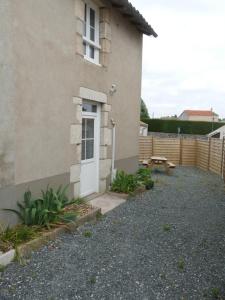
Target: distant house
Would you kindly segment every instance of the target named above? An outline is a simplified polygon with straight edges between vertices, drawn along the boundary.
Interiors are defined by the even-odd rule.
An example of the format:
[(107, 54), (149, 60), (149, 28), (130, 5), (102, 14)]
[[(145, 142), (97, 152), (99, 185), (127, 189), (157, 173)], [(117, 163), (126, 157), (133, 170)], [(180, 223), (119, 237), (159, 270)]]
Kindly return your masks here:
[(212, 132), (207, 136), (209, 137), (221, 139), (225, 138), (225, 125), (223, 125), (223, 126)]
[(217, 114), (210, 110), (209, 111), (203, 110), (184, 110), (182, 114), (179, 117), (180, 120), (195, 121), (200, 121), (213, 122), (217, 122), (219, 121), (219, 117)]
[(140, 136), (147, 136), (148, 134), (148, 124), (144, 123), (145, 122), (140, 121)]

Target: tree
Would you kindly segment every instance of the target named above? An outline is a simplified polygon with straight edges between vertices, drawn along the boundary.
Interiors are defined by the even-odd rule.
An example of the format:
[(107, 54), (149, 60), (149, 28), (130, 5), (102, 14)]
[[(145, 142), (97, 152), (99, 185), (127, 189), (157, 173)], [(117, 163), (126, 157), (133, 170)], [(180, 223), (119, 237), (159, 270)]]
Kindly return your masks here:
[(142, 98), (141, 101), (141, 110), (140, 119), (142, 120), (151, 118), (149, 116), (149, 115), (147, 107), (144, 101), (143, 100)]

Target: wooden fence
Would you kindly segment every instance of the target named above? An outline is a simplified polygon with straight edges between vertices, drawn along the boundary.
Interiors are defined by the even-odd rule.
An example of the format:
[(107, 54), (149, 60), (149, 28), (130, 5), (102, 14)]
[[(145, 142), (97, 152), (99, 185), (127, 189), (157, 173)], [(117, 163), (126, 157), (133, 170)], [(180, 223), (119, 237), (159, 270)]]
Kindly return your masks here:
[(225, 180), (225, 140), (213, 139), (205, 140), (197, 139), (175, 138), (164, 138), (149, 136), (145, 137), (140, 137), (139, 142), (139, 152), (140, 160), (148, 159), (152, 156), (166, 156), (168, 160), (178, 165), (189, 166), (194, 166), (198, 167), (203, 170), (207, 171), (211, 171), (222, 176)]

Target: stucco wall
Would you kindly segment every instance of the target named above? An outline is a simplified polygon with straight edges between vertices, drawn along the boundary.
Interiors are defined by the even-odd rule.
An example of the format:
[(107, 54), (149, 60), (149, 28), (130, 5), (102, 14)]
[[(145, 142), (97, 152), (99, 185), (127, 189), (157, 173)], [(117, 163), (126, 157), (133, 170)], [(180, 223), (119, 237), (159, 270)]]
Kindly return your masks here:
[[(111, 17), (112, 37), (112, 51), (108, 68), (99, 67), (86, 61), (75, 53), (75, 38), (76, 26), (73, 0), (62, 1), (58, 0), (20, 1), (18, 0), (14, 2), (14, 15), (17, 25), (14, 30), (17, 37), (15, 42), (17, 90), (16, 103), (17, 119), (16, 126), (17, 130), (16, 149), (16, 184), (22, 183), (56, 175), (66, 173), (75, 160), (73, 149), (69, 142), (69, 126), (74, 122), (75, 114), (75, 109), (72, 103), (72, 97), (78, 95), (79, 86), (87, 87), (108, 94), (109, 102), (112, 106), (112, 116), (117, 124), (116, 160), (138, 156), (139, 103), (141, 84), (142, 36), (130, 23), (114, 10)], [(113, 96), (109, 96), (109, 90), (113, 82), (117, 85), (117, 93)]]
[[(142, 36), (130, 22), (119, 14), (115, 9), (111, 9), (111, 51), (107, 68), (92, 64), (76, 53), (76, 34), (77, 28), (75, 2), (81, 0), (38, 0), (19, 0), (9, 1), (5, 0), (0, 3), (0, 37), (3, 33), (4, 43), (0, 40), (0, 63), (4, 62), (4, 76), (0, 82), (4, 97), (1, 96), (0, 109), (6, 117), (0, 128), (0, 161), (2, 165), (2, 148), (7, 155), (7, 172), (3, 172), (7, 179), (7, 183), (11, 185), (14, 181), (14, 156), (15, 152), (15, 188), (13, 194), (10, 198), (10, 202), (15, 203), (29, 186), (34, 187), (36, 181), (39, 188), (41, 182), (43, 186), (49, 184), (49, 177), (53, 183), (55, 177), (65, 179), (64, 174), (69, 174), (71, 166), (77, 164), (80, 158), (77, 153), (76, 146), (70, 144), (70, 126), (77, 123), (77, 105), (73, 105), (73, 97), (79, 96), (80, 86), (104, 93), (108, 96), (108, 102), (112, 107), (109, 119), (113, 118), (116, 123), (116, 166), (133, 171), (137, 168), (141, 80), (142, 44)], [(113, 83), (117, 85), (117, 91), (113, 96), (108, 93)], [(0, 207), (4, 204), (1, 198)], [(108, 156), (112, 155), (109, 148)], [(8, 195), (5, 188), (4, 195)], [(16, 136), (13, 134), (16, 127)]]
[(14, 97), (15, 91), (14, 80), (13, 65), (12, 44), (13, 34), (11, 24), (12, 26), (11, 11), (11, 5), (10, 1), (0, 1), (0, 188), (10, 185), (14, 183), (14, 123), (15, 118), (14, 111)]

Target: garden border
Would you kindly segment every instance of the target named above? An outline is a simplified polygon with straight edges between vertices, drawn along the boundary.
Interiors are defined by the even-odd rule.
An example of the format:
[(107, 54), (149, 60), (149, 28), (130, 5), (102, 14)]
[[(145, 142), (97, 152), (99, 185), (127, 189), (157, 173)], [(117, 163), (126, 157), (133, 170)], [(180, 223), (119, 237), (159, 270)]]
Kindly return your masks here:
[(26, 258), (30, 256), (32, 252), (39, 249), (45, 245), (50, 241), (52, 241), (56, 239), (60, 234), (67, 232), (72, 232), (76, 230), (79, 226), (83, 225), (88, 222), (93, 222), (97, 220), (97, 215), (102, 212), (100, 208), (92, 207), (92, 210), (88, 213), (86, 215), (82, 216), (72, 223), (64, 225), (60, 227), (51, 230), (42, 234), (41, 236), (21, 245), (16, 249), (12, 249), (9, 251), (0, 255), (0, 266), (4, 267), (11, 263), (16, 257), (19, 258)]

